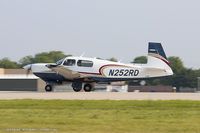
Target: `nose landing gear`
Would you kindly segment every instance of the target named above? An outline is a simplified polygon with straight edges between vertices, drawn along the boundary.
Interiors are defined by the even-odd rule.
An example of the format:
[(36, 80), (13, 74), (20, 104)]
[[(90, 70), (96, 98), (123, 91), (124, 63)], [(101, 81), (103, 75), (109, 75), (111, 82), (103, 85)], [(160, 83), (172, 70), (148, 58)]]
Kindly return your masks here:
[(46, 92), (51, 92), (53, 90), (53, 86), (49, 84), (48, 83), (45, 87)]

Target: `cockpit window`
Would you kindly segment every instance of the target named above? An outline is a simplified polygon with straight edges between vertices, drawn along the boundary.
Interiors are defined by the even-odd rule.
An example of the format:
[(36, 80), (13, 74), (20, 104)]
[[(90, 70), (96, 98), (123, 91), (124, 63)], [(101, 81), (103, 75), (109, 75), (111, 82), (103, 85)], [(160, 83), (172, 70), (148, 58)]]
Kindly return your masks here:
[(76, 60), (72, 59), (69, 59), (65, 60), (65, 61), (63, 65), (68, 66), (74, 66), (76, 64)]
[(61, 65), (64, 60), (65, 59), (62, 59), (56, 62), (57, 65)]
[(93, 66), (93, 62), (92, 61), (84, 60), (78, 60), (77, 65), (81, 67), (92, 67)]

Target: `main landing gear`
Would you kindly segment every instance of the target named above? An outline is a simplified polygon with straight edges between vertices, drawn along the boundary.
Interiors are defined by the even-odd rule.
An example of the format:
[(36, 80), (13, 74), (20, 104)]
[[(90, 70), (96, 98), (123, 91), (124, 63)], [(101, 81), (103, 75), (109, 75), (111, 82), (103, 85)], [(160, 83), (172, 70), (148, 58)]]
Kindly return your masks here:
[(91, 84), (85, 84), (83, 89), (84, 89), (85, 92), (90, 92), (93, 88)]
[[(83, 89), (85, 92), (89, 92), (93, 90), (94, 86), (94, 84), (90, 83), (85, 83), (83, 87), (83, 83), (81, 82), (73, 82), (72, 85), (72, 87), (75, 92), (79, 92)], [(54, 85), (52, 84), (47, 84), (45, 87), (45, 91), (48, 92), (52, 92), (54, 87)]]
[[(82, 84), (84, 83), (81, 82), (73, 82), (72, 85), (73, 90), (76, 92), (78, 92), (82, 90)], [(93, 87), (93, 85), (88, 83), (87, 83), (85, 84), (84, 84), (83, 89), (85, 92), (89, 92), (92, 91)]]

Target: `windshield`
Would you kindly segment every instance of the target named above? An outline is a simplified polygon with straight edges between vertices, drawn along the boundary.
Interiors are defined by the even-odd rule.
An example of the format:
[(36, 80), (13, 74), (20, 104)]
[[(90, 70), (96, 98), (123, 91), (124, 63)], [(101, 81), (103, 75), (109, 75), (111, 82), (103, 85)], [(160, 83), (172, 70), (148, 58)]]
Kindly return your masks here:
[(63, 59), (62, 59), (56, 62), (57, 65), (61, 65), (65, 58)]

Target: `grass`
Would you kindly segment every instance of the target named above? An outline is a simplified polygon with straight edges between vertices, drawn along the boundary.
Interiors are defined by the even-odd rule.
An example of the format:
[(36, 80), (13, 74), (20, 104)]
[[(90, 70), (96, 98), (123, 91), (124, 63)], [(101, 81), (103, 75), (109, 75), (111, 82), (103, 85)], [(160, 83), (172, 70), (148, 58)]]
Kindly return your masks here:
[(200, 101), (78, 101), (56, 100), (2, 100), (0, 103), (0, 133), (11, 132), (26, 133), (54, 133), (68, 133), (66, 132), (75, 133), (200, 133)]

